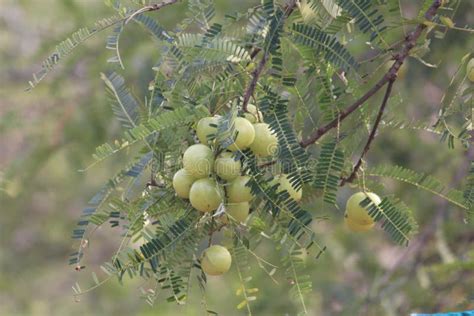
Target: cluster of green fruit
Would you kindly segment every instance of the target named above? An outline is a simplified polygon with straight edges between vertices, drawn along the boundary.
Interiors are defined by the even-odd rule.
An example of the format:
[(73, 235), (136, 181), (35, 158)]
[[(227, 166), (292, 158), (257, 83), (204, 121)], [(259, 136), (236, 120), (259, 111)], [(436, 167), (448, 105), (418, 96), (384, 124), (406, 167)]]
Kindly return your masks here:
[(359, 192), (352, 195), (348, 200), (346, 204), (346, 209), (344, 217), (345, 223), (348, 228), (352, 231), (357, 232), (364, 232), (369, 230), (373, 227), (375, 223), (372, 217), (369, 215), (367, 207), (363, 207), (359, 204), (368, 197), (371, 200), (373, 204), (377, 205), (381, 203), (380, 197), (374, 193), (368, 192)]
[[(202, 118), (196, 125), (196, 134), (200, 143), (192, 145), (186, 149), (183, 155), (183, 168), (177, 171), (173, 178), (173, 187), (177, 195), (182, 198), (188, 199), (193, 207), (200, 212), (207, 213), (223, 209), (225, 215), (221, 217), (223, 223), (228, 223), (227, 215), (239, 222), (245, 222), (249, 214), (250, 207), (249, 203), (253, 197), (250, 189), (247, 185), (250, 177), (242, 173), (242, 164), (237, 153), (249, 148), (258, 157), (269, 157), (275, 154), (278, 146), (277, 137), (268, 124), (262, 122), (262, 113), (253, 105), (249, 104), (246, 113), (241, 117), (236, 117), (234, 121), (234, 128), (236, 132), (234, 142), (224, 149), (219, 147), (215, 140), (220, 117), (218, 116)], [(230, 268), (231, 258), (229, 252), (223, 246), (212, 246), (204, 251), (201, 262), (203, 271), (210, 275), (219, 275), (224, 273)], [(302, 194), (301, 190), (294, 190), (286, 175), (279, 175), (274, 177), (273, 184), (279, 184), (278, 191), (288, 190), (289, 195), (297, 201), (301, 199)]]

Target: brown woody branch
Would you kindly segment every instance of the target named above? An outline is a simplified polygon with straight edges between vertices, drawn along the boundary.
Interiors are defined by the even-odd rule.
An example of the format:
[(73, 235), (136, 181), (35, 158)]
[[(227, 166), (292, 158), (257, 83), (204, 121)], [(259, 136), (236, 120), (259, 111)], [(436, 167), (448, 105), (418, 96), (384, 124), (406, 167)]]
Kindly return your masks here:
[[(247, 106), (256, 88), (259, 79), (261, 74), (262, 73), (269, 58), (269, 55), (267, 51), (265, 51), (260, 61), (255, 69), (252, 73), (252, 78), (248, 87), (245, 92), (242, 107), (244, 112), (247, 112)], [(285, 12), (284, 19), (288, 18), (297, 6), (297, 0), (291, 0), (285, 8)], [(251, 56), (252, 60), (261, 50), (257, 48), (252, 51)]]
[(383, 100), (372, 129), (370, 133), (366, 144), (359, 159), (354, 168), (350, 176), (342, 180), (340, 185), (343, 186), (346, 182), (351, 182), (355, 179), (356, 175), (362, 164), (363, 159), (369, 150), (371, 144), (375, 138), (376, 132), (379, 125), (389, 98), (391, 94), (392, 89), (395, 79), (389, 81)]
[[(322, 136), (335, 127), (350, 114), (356, 110), (381, 89), (386, 84), (396, 79), (398, 71), (409, 54), (413, 47), (415, 47), (417, 41), (422, 34), (423, 30), (427, 28), (427, 24), (419, 23), (416, 28), (405, 37), (404, 43), (399, 53), (394, 56), (395, 62), (384, 76), (368, 91), (360, 98), (347, 108), (341, 112), (339, 114), (335, 119), (326, 125), (319, 128), (311, 134), (309, 138), (301, 141), (300, 145), (305, 148), (319, 140)], [(424, 16), (426, 20), (431, 21), (439, 8), (441, 6), (442, 0), (434, 0), (432, 4), (426, 12)]]

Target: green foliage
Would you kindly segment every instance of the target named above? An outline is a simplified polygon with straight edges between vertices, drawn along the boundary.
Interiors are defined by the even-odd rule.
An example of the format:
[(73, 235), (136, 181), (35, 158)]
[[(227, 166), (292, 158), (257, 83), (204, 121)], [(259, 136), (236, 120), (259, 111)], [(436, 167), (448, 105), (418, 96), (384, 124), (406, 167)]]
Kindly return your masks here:
[(294, 41), (302, 45), (309, 47), (313, 53), (323, 53), (323, 59), (332, 63), (336, 66), (342, 67), (348, 69), (358, 69), (358, 64), (345, 47), (338, 42), (337, 38), (327, 34), (315, 27), (313, 27), (303, 24), (294, 24), (292, 31), (294, 35)]
[(369, 170), (366, 174), (371, 176), (386, 177), (410, 184), (416, 187), (436, 195), (464, 209), (467, 208), (463, 200), (462, 192), (454, 189), (449, 189), (437, 179), (427, 174), (418, 172), (399, 166), (388, 166), (377, 166)]
[(321, 152), (316, 166), (315, 173), (314, 187), (318, 190), (322, 191), (324, 201), (331, 204), (336, 204), (336, 196), (340, 178), (341, 178), (341, 173), (344, 166), (344, 154), (337, 146), (337, 141), (333, 141), (323, 144), (321, 147)]
[(370, 216), (374, 219), (375, 222), (382, 222), (381, 227), (390, 237), (393, 241), (401, 245), (408, 245), (411, 235), (417, 230), (417, 225), (410, 211), (404, 203), (397, 199), (385, 197), (380, 204), (375, 204), (368, 198), (361, 202), (361, 206), (366, 207)]
[[(77, 297), (113, 279), (139, 278), (154, 285), (149, 290), (142, 289), (142, 296), (151, 306), (163, 292), (167, 301), (183, 304), (187, 301), (194, 275), (201, 289), (207, 288), (207, 277), (202, 270), (199, 260), (204, 244), (218, 240), (231, 245), (234, 270), (239, 280), (237, 309), (246, 309), (250, 315), (259, 291), (249, 272), (251, 255), (261, 268), (273, 281), (275, 271), (281, 271), (290, 284), (290, 296), (303, 314), (311, 313), (306, 299), (314, 286), (305, 268), (306, 259), (318, 258), (327, 248), (319, 243), (324, 237), (315, 234), (316, 220), (325, 218), (317, 207), (320, 203), (334, 212), (344, 194), (338, 191), (345, 166), (352, 166), (354, 155), (359, 153), (375, 115), (375, 107), (360, 107), (344, 122), (337, 120), (346, 107), (365, 93), (373, 78), (360, 74), (373, 72), (373, 66), (358, 60), (361, 48), (348, 45), (354, 43), (379, 51), (370, 61), (381, 66), (386, 62), (384, 54), (394, 46), (388, 44), (389, 32), (397, 33), (398, 26), (390, 22), (396, 19), (401, 20), (397, 1), (341, 0), (308, 1), (310, 15), (292, 1), (281, 5), (279, 1), (267, 0), (243, 13), (226, 14), (225, 18), (218, 17), (213, 1), (189, 0), (186, 15), (171, 32), (150, 16), (136, 8), (117, 3), (113, 7), (118, 16), (98, 22), (93, 29), (82, 29), (57, 47), (55, 53), (44, 62), (42, 71), (33, 77), (32, 88), (63, 58), (81, 43), (102, 30), (115, 25), (105, 47), (115, 52), (109, 60), (127, 71), (119, 43), (129, 22), (136, 22), (155, 38), (157, 50), (153, 62), (151, 82), (143, 84), (135, 95), (125, 84), (125, 78), (115, 72), (102, 74), (112, 111), (124, 130), (118, 140), (98, 146), (88, 170), (121, 152), (132, 160), (90, 200), (73, 232), (79, 250), (71, 255), (70, 262), (81, 270), (85, 250), (92, 232), (108, 223), (121, 239), (119, 247), (110, 260), (101, 266), (104, 278), (92, 273), (92, 285), (84, 291), (79, 285), (73, 286)], [(248, 185), (255, 198), (251, 203), (252, 213), (245, 223), (223, 222), (225, 199), (217, 211), (207, 214), (196, 212), (188, 201), (175, 197), (172, 185), (173, 174), (181, 167), (183, 149), (197, 142), (192, 128), (204, 116), (219, 115), (216, 134), (210, 136), (212, 150), (217, 154), (231, 145), (237, 135), (234, 124), (236, 117), (243, 114), (242, 98), (250, 95), (250, 103), (256, 105), (278, 140), (278, 152), (271, 158), (258, 158), (249, 150), (235, 153), (243, 166), (243, 174), (251, 177)], [(472, 88), (467, 87), (462, 71), (467, 63), (465, 56), (449, 87), (434, 128), (428, 123), (410, 124), (393, 116), (395, 106), (381, 125), (381, 129), (388, 127), (404, 128), (410, 126), (439, 134), (452, 146), (456, 138), (468, 149), (468, 121), (465, 108), (472, 103)], [(434, 177), (395, 165), (388, 164), (365, 168), (361, 174), (364, 188), (366, 176), (394, 179), (432, 193), (463, 209), (472, 209), (473, 201), (472, 167), (464, 191), (449, 189)], [(386, 197), (377, 206), (368, 199), (360, 203), (396, 244), (407, 245), (418, 227), (408, 206), (398, 198)], [(286, 190), (280, 191), (274, 179), (283, 174), (287, 177), (293, 189), (302, 191), (311, 203), (307, 204), (294, 200)], [(278, 267), (270, 264), (256, 254), (257, 247), (266, 241), (272, 242), (273, 249), (281, 253)], [(300, 145), (300, 141), (315, 131), (329, 134), (309, 147)], [(461, 127), (457, 134), (452, 131), (448, 119)], [(367, 186), (389, 191), (367, 180)], [(218, 185), (225, 191), (225, 183), (216, 177)], [(337, 125), (324, 129), (325, 125), (335, 121)], [(207, 313), (215, 313), (204, 303)]]

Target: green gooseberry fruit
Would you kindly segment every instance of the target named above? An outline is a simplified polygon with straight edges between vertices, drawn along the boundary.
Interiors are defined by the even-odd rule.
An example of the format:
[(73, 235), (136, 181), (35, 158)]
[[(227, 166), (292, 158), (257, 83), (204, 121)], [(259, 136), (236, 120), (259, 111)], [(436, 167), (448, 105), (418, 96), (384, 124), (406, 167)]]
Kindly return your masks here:
[(359, 204), (367, 198), (370, 198), (372, 202), (377, 206), (381, 201), (380, 197), (374, 193), (368, 192), (359, 192), (354, 194), (347, 200), (346, 207), (346, 214), (347, 218), (351, 220), (360, 225), (369, 225), (374, 224), (374, 220), (372, 218), (368, 213), (367, 207), (363, 207)]
[(250, 179), (250, 177), (246, 176), (238, 176), (226, 187), (228, 200), (231, 203), (237, 203), (246, 202), (250, 201), (253, 197), (251, 193), (250, 187), (245, 186)]
[(234, 141), (228, 148), (229, 150), (234, 151), (239, 150), (243, 150), (247, 148), (251, 145), (254, 140), (255, 136), (255, 131), (253, 125), (246, 119), (241, 117), (237, 117), (234, 121), (234, 128), (237, 133), (237, 136)]
[(225, 247), (218, 245), (214, 245), (204, 250), (202, 255), (201, 262), (201, 266), (203, 271), (208, 275), (216, 276), (221, 275), (227, 272), (231, 268), (232, 258), (230, 252)]
[(182, 198), (189, 198), (189, 194), (191, 187), (195, 180), (195, 179), (189, 172), (184, 169), (179, 169), (175, 174), (173, 178), (173, 187), (177, 195)]
[(209, 212), (215, 211), (219, 207), (223, 200), (222, 197), (223, 195), (220, 190), (215, 180), (208, 178), (204, 178), (195, 181), (192, 185), (190, 190), (189, 197), (190, 202), (193, 207), (199, 211), (204, 213)]
[(254, 124), (255, 134), (255, 138), (253, 142), (250, 147), (254, 154), (261, 157), (266, 157), (271, 156), (275, 154), (278, 148), (278, 141), (275, 133), (271, 130), (269, 125), (265, 123), (258, 123)]
[(208, 146), (201, 144), (196, 144), (187, 148), (183, 156), (183, 163), (184, 169), (190, 173), (193, 177), (198, 178), (208, 177), (211, 173), (214, 162), (214, 156), (212, 150)]
[(216, 159), (214, 165), (214, 169), (217, 175), (221, 178), (225, 180), (230, 181), (234, 179), (241, 174), (241, 164), (240, 160), (235, 160), (235, 155), (230, 152), (222, 152)]

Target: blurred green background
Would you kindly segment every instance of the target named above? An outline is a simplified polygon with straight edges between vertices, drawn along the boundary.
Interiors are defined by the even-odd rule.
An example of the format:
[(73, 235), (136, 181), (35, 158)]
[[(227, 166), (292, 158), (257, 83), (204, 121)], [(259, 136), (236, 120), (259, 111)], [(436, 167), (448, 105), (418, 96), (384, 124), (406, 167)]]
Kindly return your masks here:
[[(106, 33), (101, 34), (80, 48), (31, 93), (24, 92), (31, 73), (39, 69), (40, 63), (58, 42), (80, 27), (112, 14), (101, 0), (0, 0), (0, 315), (203, 315), (204, 311), (196, 284), (188, 306), (178, 306), (159, 301), (153, 308), (140, 299), (139, 282), (128, 282), (124, 287), (113, 281), (74, 302), (71, 286), (107, 258), (115, 244), (106, 229), (98, 231), (90, 245), (87, 272), (76, 272), (67, 263), (67, 257), (74, 249), (70, 235), (82, 208), (103, 182), (117, 170), (124, 160), (118, 156), (85, 173), (77, 172), (90, 163), (94, 148), (120, 133), (119, 125), (113, 118), (99, 74), (111, 68), (106, 62), (111, 53), (105, 49)], [(416, 311), (428, 312), (474, 308), (474, 259), (472, 226), (463, 224), (463, 211), (428, 194), (395, 182), (384, 181), (381, 194), (397, 194), (412, 208), (420, 225), (420, 232), (408, 249), (393, 245), (379, 229), (363, 235), (348, 232), (342, 224), (343, 205), (351, 191), (344, 188), (339, 197), (340, 212), (328, 212), (330, 220), (313, 224), (322, 244), (329, 248), (319, 260), (308, 259), (308, 270), (313, 280), (313, 292), (308, 301), (309, 315), (404, 315)], [(395, 85), (401, 100), (400, 115), (433, 124), (443, 93), (462, 58), (474, 47), (473, 33), (449, 31), (444, 41), (435, 40), (426, 61), (440, 66), (436, 69), (429, 68), (414, 59), (410, 60), (407, 77)], [(391, 162), (432, 174), (457, 187), (467, 171), (467, 157), (458, 143), (455, 150), (440, 142), (438, 135), (416, 130), (385, 129), (372, 148), (369, 162)], [(151, 67), (158, 53), (151, 39), (137, 27), (131, 25), (122, 36), (121, 45), (126, 69), (123, 73), (135, 89), (145, 89), (152, 76)], [(289, 296), (286, 282), (275, 284), (256, 267), (253, 271), (254, 282), (261, 289), (252, 311), (257, 315), (296, 315), (296, 304)], [(245, 314), (235, 308), (239, 301), (235, 295), (236, 286), (231, 275), (209, 280), (207, 297), (210, 308), (224, 315)], [(180, 5), (154, 15), (169, 29), (184, 16), (185, 5)], [(474, 2), (462, 1), (455, 19), (458, 26), (474, 25)], [(259, 1), (221, 1), (216, 1), (220, 13), (232, 9), (242, 9)], [(422, 1), (401, 1), (405, 16), (414, 16)], [(452, 263), (459, 259), (469, 263), (461, 266)], [(277, 255), (266, 252), (269, 262)]]

